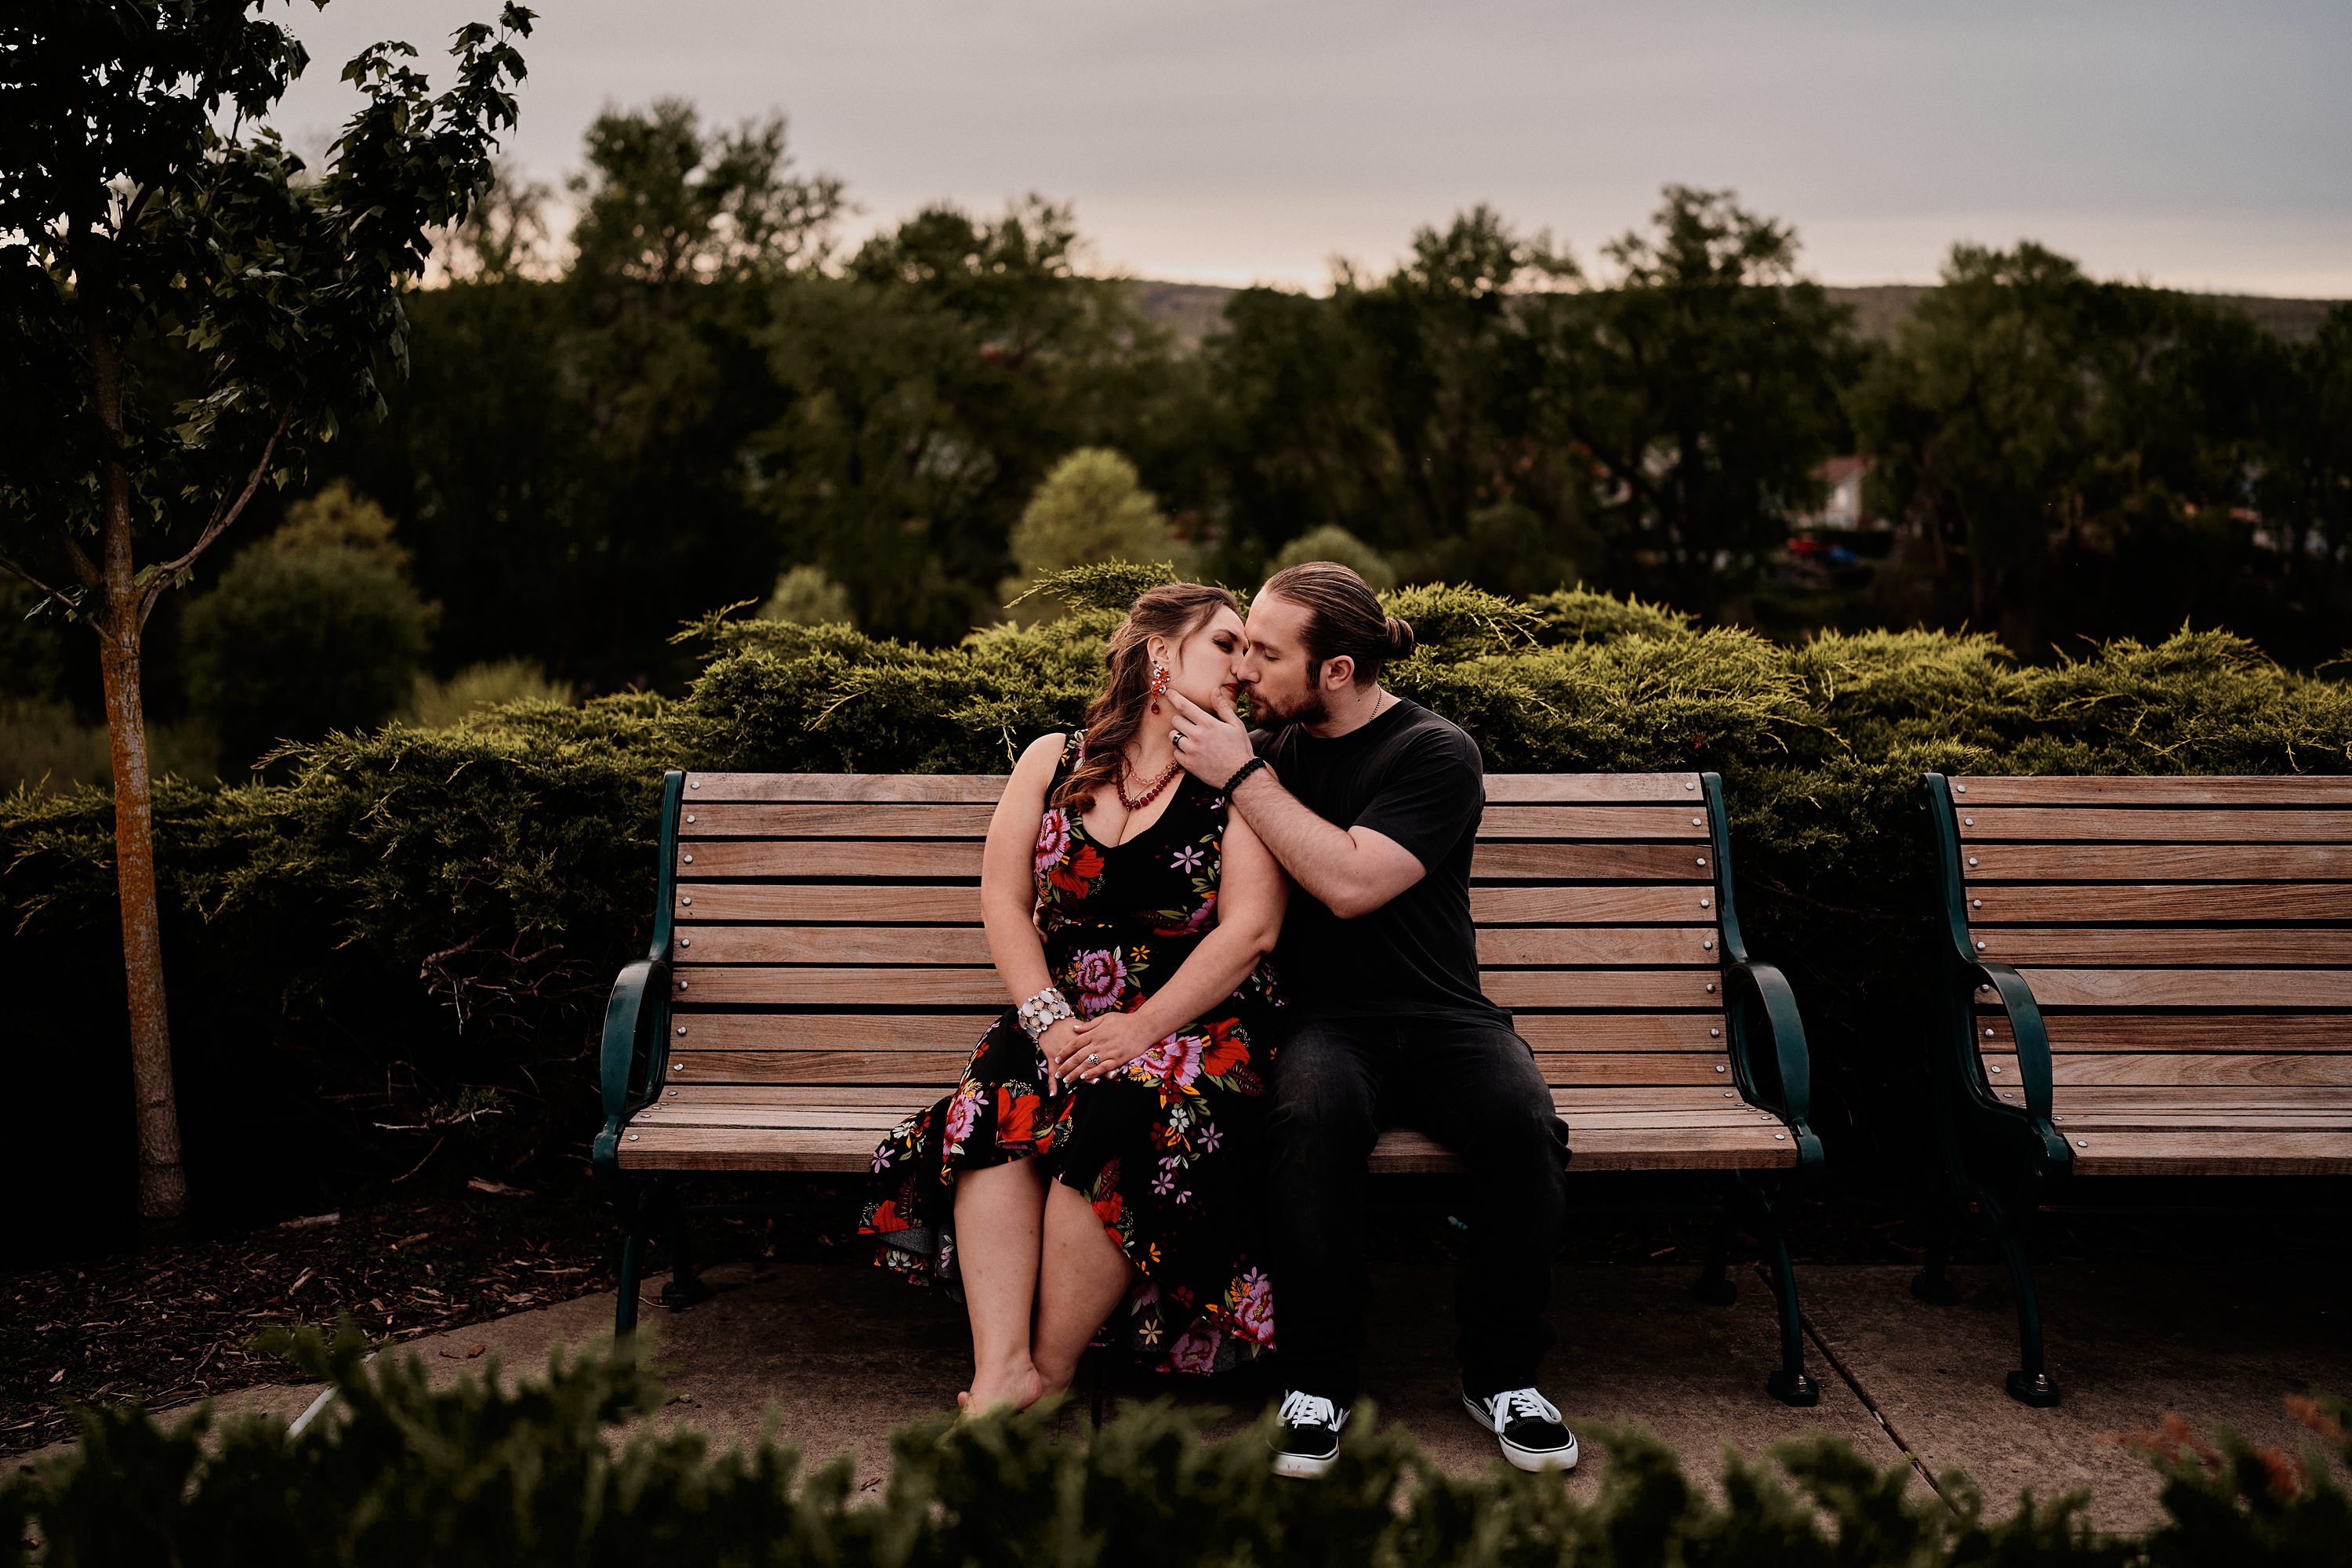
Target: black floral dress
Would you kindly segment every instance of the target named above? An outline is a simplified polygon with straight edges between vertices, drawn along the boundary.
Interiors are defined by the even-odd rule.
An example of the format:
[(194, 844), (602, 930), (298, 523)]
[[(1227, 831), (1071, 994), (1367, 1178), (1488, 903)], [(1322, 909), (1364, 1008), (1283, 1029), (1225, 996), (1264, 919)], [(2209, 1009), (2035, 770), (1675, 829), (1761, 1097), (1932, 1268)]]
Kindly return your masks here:
[[(1250, 1259), (1250, 1240), (1263, 1196), (1261, 1155), (1276, 1000), (1269, 971), (1261, 964), (1221, 1007), (1160, 1040), (1118, 1074), (1047, 1093), (1042, 1056), (1010, 1009), (981, 1038), (954, 1092), (895, 1126), (873, 1156), (885, 1190), (864, 1210), (860, 1230), (877, 1238), (877, 1262), (953, 1287), (958, 1277), (951, 1219), (955, 1173), (1033, 1156), (1049, 1176), (1083, 1194), (1138, 1272), (1124, 1318), (1115, 1314), (1109, 1330), (1165, 1370), (1206, 1373), (1223, 1369), (1273, 1349), (1272, 1300), (1264, 1268)], [(1108, 847), (1093, 842), (1077, 815), (1051, 807), (1042, 816), (1034, 859), (1045, 952), (1055, 982), (1081, 1018), (1138, 1007), (1182, 964), (1214, 924), (1226, 807), (1223, 798), (1186, 774), (1159, 820), (1127, 843)], [(1081, 752), (1082, 735), (1066, 744), (1048, 796)]]

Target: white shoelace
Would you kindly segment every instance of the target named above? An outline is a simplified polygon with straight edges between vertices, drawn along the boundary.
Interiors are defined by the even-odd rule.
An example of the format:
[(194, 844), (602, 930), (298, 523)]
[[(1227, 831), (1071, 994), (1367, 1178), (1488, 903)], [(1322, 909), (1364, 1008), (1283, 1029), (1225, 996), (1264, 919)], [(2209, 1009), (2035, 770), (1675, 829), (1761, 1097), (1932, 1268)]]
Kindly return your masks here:
[(1330, 1398), (1300, 1391), (1293, 1391), (1287, 1394), (1280, 1408), (1279, 1418), (1286, 1424), (1295, 1426), (1318, 1425), (1338, 1429), (1345, 1418)]
[(1483, 1402), (1496, 1435), (1501, 1436), (1510, 1420), (1519, 1418), (1539, 1418), (1557, 1424), (1560, 1422), (1560, 1412), (1532, 1386), (1505, 1392), (1490, 1396)]

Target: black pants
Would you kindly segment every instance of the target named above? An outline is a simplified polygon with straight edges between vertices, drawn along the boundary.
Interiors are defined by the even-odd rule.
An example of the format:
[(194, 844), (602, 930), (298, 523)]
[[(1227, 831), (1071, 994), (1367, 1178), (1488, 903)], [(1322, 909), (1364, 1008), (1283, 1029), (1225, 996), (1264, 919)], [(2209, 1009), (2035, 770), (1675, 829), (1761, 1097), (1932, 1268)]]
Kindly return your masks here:
[(1530, 1048), (1503, 1024), (1379, 1017), (1309, 1023), (1294, 1029), (1277, 1057), (1270, 1118), (1272, 1252), (1276, 1336), (1286, 1385), (1349, 1404), (1357, 1395), (1369, 1280), (1364, 1245), (1368, 1157), (1383, 1126), (1420, 1130), (1458, 1155), (1468, 1168), (1475, 1194), (1467, 1258), (1456, 1289), (1459, 1351), (1465, 1390), (1477, 1396), (1535, 1384), (1538, 1363), (1554, 1338), (1546, 1318), (1550, 1277), (1565, 1226), (1568, 1138)]

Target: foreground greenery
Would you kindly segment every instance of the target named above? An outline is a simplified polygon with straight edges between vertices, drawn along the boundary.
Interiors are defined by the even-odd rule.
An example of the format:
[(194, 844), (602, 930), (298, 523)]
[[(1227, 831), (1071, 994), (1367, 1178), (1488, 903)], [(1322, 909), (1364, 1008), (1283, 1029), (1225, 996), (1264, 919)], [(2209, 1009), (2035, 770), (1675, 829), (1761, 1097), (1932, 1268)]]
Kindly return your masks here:
[[(262, 782), (227, 788), (160, 780), (155, 811), (182, 1090), (194, 1098), (190, 1155), (222, 1202), (244, 1193), (282, 1213), (433, 1160), (507, 1173), (578, 1155), (594, 1124), (592, 1032), (613, 973), (646, 939), (662, 769), (1003, 771), (1027, 737), (1076, 721), (1099, 678), (1101, 637), (1150, 570), (1099, 566), (1062, 574), (1053, 587), (1074, 607), (1055, 620), (982, 630), (948, 649), (877, 640), (843, 626), (709, 618), (688, 636), (704, 664), (688, 696), (509, 702), (435, 731), (399, 723), (288, 749)], [(2221, 632), (2095, 646), (2066, 663), (2022, 666), (1990, 637), (1883, 631), (1785, 644), (1583, 590), (1512, 600), (1465, 588), (1412, 587), (1387, 597), (1421, 631), (1422, 649), (1392, 670), (1393, 685), (1465, 725), (1497, 771), (1718, 770), (1727, 777), (1743, 915), (1759, 947), (1792, 974), (1815, 1048), (1817, 1104), (1836, 1165), (1904, 1173), (1919, 1153), (1917, 1002), (1927, 960), (1927, 847), (1916, 794), (1922, 771), (2111, 773), (2352, 773), (2352, 684), (2290, 672)], [(107, 797), (89, 792), (0, 797), (0, 969), (25, 1039), (100, 1040), (111, 1019), (89, 1003), (119, 984)], [(119, 1105), (100, 1050), (22, 1052), (23, 1092), (65, 1112), (38, 1120), (18, 1147), (32, 1169), (77, 1173), (35, 1226), (109, 1208)]]
[(0, 1564), (244, 1563), (266, 1539), (268, 1561), (301, 1564), (638, 1564), (684, 1552), (694, 1563), (857, 1565), (1330, 1564), (1337, 1568), (1549, 1563), (1635, 1568), (1764, 1564), (2135, 1568), (2138, 1565), (2342, 1563), (2352, 1501), (2328, 1459), (2352, 1465), (2341, 1401), (2290, 1402), (2323, 1443), (2293, 1456), (2222, 1434), (2210, 1445), (2174, 1423), (2139, 1443), (2164, 1475), (2163, 1521), (2141, 1537), (2101, 1537), (2084, 1522), (2085, 1495), (2022, 1500), (1998, 1516), (1957, 1470), (1927, 1493), (1906, 1464), (1876, 1467), (1840, 1436), (1796, 1439), (1758, 1461), (1727, 1450), (1717, 1497), (1686, 1479), (1674, 1452), (1642, 1430), (1592, 1431), (1608, 1453), (1598, 1495), (1582, 1502), (1555, 1476), (1528, 1476), (1496, 1464), (1479, 1477), (1451, 1476), (1367, 1409), (1325, 1480), (1312, 1486), (1272, 1478), (1259, 1430), (1208, 1440), (1202, 1416), (1161, 1405), (1124, 1413), (1088, 1438), (1064, 1434), (1051, 1411), (917, 1425), (895, 1436), (887, 1489), (865, 1500), (846, 1456), (809, 1471), (772, 1437), (718, 1454), (694, 1431), (616, 1430), (659, 1410), (667, 1395), (625, 1349), (552, 1353), (544, 1378), (502, 1382), (495, 1367), (436, 1391), (413, 1352), (364, 1363), (365, 1342), (348, 1328), (331, 1345), (308, 1330), (289, 1348), (307, 1374), (331, 1380), (340, 1397), (319, 1426), (295, 1436), (273, 1417), (198, 1415), (167, 1430), (136, 1407), (86, 1411), (79, 1449), (0, 1484)]

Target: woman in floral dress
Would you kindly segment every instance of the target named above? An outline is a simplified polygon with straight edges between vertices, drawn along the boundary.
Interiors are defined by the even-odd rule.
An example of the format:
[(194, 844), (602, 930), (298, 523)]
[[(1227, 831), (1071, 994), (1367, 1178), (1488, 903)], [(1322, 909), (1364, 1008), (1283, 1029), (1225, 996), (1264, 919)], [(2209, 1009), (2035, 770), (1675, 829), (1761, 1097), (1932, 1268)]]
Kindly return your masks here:
[(1108, 646), (1108, 679), (1079, 732), (1041, 736), (1021, 756), (992, 820), (982, 867), (982, 900), (991, 953), (1014, 1007), (983, 1035), (953, 1093), (896, 1126), (875, 1152), (886, 1186), (862, 1218), (884, 1263), (960, 1287), (972, 1322), (975, 1374), (960, 1405), (1025, 1404), (1069, 1385), (1085, 1346), (1124, 1305), (1119, 1337), (1168, 1369), (1207, 1373), (1272, 1349), (1272, 1306), (1263, 1267), (1251, 1259), (1275, 999), (1264, 960), (1280, 929), (1287, 886), (1276, 862), (1218, 792), (1186, 774), (1173, 758), (1170, 688), (1208, 707), (1233, 692), (1244, 638), (1234, 600), (1221, 589), (1178, 584), (1142, 595)]

